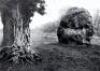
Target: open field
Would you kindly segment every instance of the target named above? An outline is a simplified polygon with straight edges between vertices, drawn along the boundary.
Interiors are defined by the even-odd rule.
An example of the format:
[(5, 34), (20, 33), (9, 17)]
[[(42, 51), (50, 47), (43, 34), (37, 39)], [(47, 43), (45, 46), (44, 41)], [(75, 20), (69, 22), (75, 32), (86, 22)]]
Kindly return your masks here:
[[(31, 64), (9, 64), (11, 63), (6, 64), (1, 62), (0, 65), (0, 71), (100, 71), (100, 46), (94, 45), (87, 46), (85, 45), (70, 45), (58, 44), (57, 41), (57, 37), (55, 32), (50, 33), (44, 32), (40, 30), (35, 30), (31, 31), (31, 46), (32, 44), (31, 48), (34, 48), (40, 56), (40, 60), (36, 61), (35, 61)], [(98, 44), (98, 45), (100, 44), (100, 40), (99, 40), (100, 38), (96, 36), (93, 36), (93, 38), (91, 42), (93, 44)], [(2, 35), (0, 35), (0, 39), (2, 39)]]
[[(58, 41), (57, 37), (56, 32), (50, 32), (52, 33), (48, 32), (43, 32), (43, 30), (39, 29), (38, 30), (34, 29), (36, 30), (31, 30), (31, 43), (32, 47), (35, 47), (40, 45), (53, 43), (57, 43)], [(95, 35), (92, 37), (91, 43), (93, 44), (100, 45), (100, 37), (99, 37)], [(0, 31), (0, 44), (1, 44), (3, 37), (3, 33), (1, 29)]]
[[(44, 32), (41, 30), (32, 30), (31, 33), (31, 40), (32, 46), (38, 46), (44, 44), (55, 43), (59, 42), (58, 41), (57, 37), (56, 32), (50, 32), (52, 33), (48, 32)], [(91, 40), (91, 44), (93, 44), (100, 45), (100, 37), (96, 35), (94, 35)]]
[(87, 47), (86, 45), (72, 45), (56, 44), (49, 44), (47, 45), (43, 45), (36, 48), (36, 51), (37, 49), (39, 55), (40, 55), (41, 60), (36, 61), (31, 64), (9, 64), (11, 63), (6, 64), (4, 63), (0, 64), (0, 71), (100, 71), (100, 46), (92, 45)]

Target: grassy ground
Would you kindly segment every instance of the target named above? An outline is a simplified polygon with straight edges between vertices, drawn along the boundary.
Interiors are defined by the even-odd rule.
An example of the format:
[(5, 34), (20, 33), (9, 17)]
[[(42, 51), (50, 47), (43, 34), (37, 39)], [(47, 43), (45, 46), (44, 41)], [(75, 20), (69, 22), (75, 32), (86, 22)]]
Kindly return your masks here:
[(50, 44), (48, 45), (43, 45), (36, 48), (36, 49), (40, 55), (41, 60), (33, 62), (32, 64), (20, 64), (16, 65), (12, 64), (4, 64), (4, 63), (0, 65), (0, 71), (100, 71), (100, 47), (95, 45), (88, 46), (88, 47), (85, 45), (72, 45), (56, 44)]
[[(40, 56), (40, 60), (36, 61), (35, 61), (31, 64), (15, 64), (7, 63), (9, 64), (5, 63), (0, 63), (0, 71), (100, 71), (100, 46), (94, 45), (87, 46), (85, 45), (69, 45), (59, 44), (57, 43), (57, 39), (56, 34), (52, 32), (53, 33), (46, 33), (39, 31), (32, 31), (31, 34), (31, 38), (32, 44), (31, 44), (32, 46), (31, 47), (35, 49), (38, 53)], [(92, 42), (92, 43), (99, 44), (99, 42), (98, 37), (93, 37)], [(98, 39), (98, 43), (97, 41)]]
[(48, 69), (45, 71), (100, 71), (100, 47), (95, 45), (92, 45), (87, 47), (86, 45), (66, 45), (62, 44), (64, 45), (56, 44), (48, 44), (50, 45), (45, 45), (40, 48), (39, 46), (38, 50), (41, 54), (41, 55), (43, 58), (43, 67), (41, 68), (45, 69), (44, 68)]
[[(48, 32), (44, 32), (40, 29), (36, 30), (31, 30), (31, 42), (32, 48), (35, 47), (45, 44), (55, 43), (59, 42), (58, 41), (57, 37), (56, 32), (50, 32), (52, 33)], [(100, 37), (99, 37), (95, 35), (92, 37), (91, 43), (93, 44), (100, 45)], [(3, 36), (3, 33), (1, 29), (0, 31), (0, 44), (1, 44)]]
[(39, 46), (45, 44), (56, 43), (58, 40), (56, 34), (56, 32), (47, 33), (49, 32), (44, 32), (40, 29), (41, 30), (32, 30), (31, 33), (31, 43), (32, 47), (34, 47)]

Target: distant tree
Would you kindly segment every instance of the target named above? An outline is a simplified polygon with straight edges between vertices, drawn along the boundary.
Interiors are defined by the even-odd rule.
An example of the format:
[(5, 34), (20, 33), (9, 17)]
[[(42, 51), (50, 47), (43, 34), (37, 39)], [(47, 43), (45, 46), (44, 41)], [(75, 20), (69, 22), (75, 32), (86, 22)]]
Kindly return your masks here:
[(95, 15), (93, 23), (94, 29), (96, 35), (100, 36), (100, 11), (98, 10)]
[[(44, 25), (42, 29), (43, 29), (43, 32), (49, 33), (56, 32), (56, 31), (58, 27), (58, 21), (54, 21), (56, 22), (50, 22)], [(45, 28), (44, 29), (44, 27), (45, 27)]]
[(64, 17), (62, 17), (60, 24), (58, 28), (57, 33), (58, 39), (60, 43), (66, 43), (66, 44), (74, 42), (75, 43), (79, 44), (83, 44), (86, 39), (87, 42), (86, 43), (90, 42), (91, 37), (93, 34), (94, 33), (92, 23), (92, 18), (88, 11), (83, 8), (82, 8), (72, 7), (74, 8), (70, 8), (66, 13)]
[[(2, 21), (4, 27), (3, 30), (3, 41), (2, 46), (4, 47), (10, 47), (8, 48), (12, 49), (12, 53), (11, 54), (17, 57), (13, 58), (13, 61), (15, 58), (15, 62), (17, 60), (18, 62), (18, 59), (22, 52), (24, 54), (26, 53), (24, 52), (29, 53), (31, 51), (30, 46), (30, 31), (29, 24), (31, 20), (30, 18), (35, 15), (33, 14), (36, 12), (37, 12), (41, 14), (42, 16), (45, 12), (43, 11), (45, 10), (44, 5), (45, 1), (43, 0), (0, 0), (0, 9)], [(5, 48), (1, 51), (4, 51), (4, 49), (6, 53), (8, 50), (6, 52)], [(8, 55), (10, 54), (9, 52)]]

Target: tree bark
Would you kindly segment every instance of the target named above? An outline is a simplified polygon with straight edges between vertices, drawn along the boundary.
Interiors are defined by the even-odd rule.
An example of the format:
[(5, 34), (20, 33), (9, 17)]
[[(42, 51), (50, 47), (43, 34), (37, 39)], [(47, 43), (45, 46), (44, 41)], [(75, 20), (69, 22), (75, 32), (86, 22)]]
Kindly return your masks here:
[(3, 41), (2, 45), (5, 46), (10, 46), (14, 45), (16, 47), (20, 47), (22, 51), (24, 50), (28, 51), (30, 48), (30, 33), (29, 24), (29, 20), (26, 21), (28, 22), (24, 22), (23, 17), (20, 11), (19, 5), (17, 5), (16, 8), (12, 9), (10, 12), (6, 11), (2, 13), (2, 19), (4, 27), (3, 30), (3, 35), (4, 33), (3, 37), (4, 35), (3, 40)]
[(13, 44), (14, 40), (14, 29), (13, 31), (14, 27), (12, 19), (11, 14), (8, 10), (3, 10), (1, 14), (1, 17), (3, 25), (3, 39), (2, 46), (11, 46)]

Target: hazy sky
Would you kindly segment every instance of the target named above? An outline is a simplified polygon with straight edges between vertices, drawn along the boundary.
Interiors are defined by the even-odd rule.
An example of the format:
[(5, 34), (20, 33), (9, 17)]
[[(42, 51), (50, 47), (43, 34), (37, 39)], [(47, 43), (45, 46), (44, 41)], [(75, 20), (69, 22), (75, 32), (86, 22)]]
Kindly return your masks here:
[[(59, 18), (63, 13), (65, 8), (66, 11), (69, 7), (74, 7), (74, 6), (78, 7), (82, 7), (88, 9), (88, 10), (91, 14), (93, 16), (95, 14), (96, 10), (100, 9), (100, 1), (98, 0), (46, 0), (46, 14), (43, 16), (40, 15), (36, 13), (34, 17), (32, 17), (32, 21), (30, 25), (30, 28), (33, 29), (39, 27), (40, 27), (44, 24), (49, 23), (47, 22), (52, 22), (60, 19)], [(1, 21), (0, 22), (0, 29), (4, 28), (3, 27)]]

